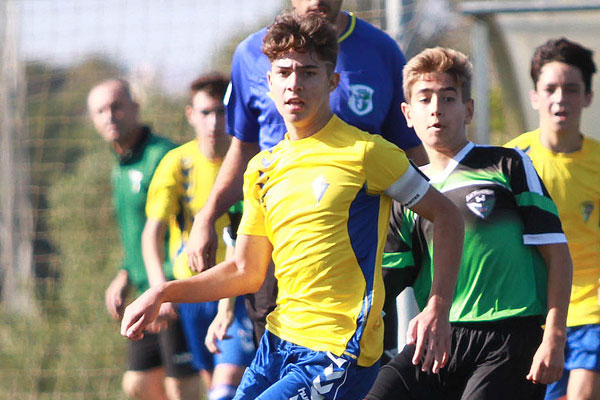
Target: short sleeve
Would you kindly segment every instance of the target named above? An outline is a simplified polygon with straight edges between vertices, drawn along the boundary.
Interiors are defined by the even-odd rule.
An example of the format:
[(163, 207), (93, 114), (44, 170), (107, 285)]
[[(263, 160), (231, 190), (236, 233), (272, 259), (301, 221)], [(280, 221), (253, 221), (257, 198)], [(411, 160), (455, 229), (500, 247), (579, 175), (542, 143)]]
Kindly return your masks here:
[(407, 170), (410, 164), (404, 152), (396, 146), (384, 139), (378, 135), (372, 135), (366, 146), (364, 160), (364, 168), (368, 191), (372, 193), (381, 193), (389, 187), (401, 177)]
[(563, 232), (557, 208), (536, 171), (530, 158), (521, 149), (507, 150), (516, 153), (514, 157), (509, 157), (503, 168), (505, 169), (504, 173), (509, 177), (509, 183), (516, 200), (518, 208), (524, 227), (524, 245), (540, 245), (558, 243), (566, 243), (566, 238)]
[(168, 153), (160, 162), (153, 175), (148, 192), (146, 204), (146, 216), (150, 219), (164, 221), (168, 221), (169, 217), (179, 212), (179, 205), (177, 200), (179, 197), (178, 190), (178, 186), (180, 171), (178, 160), (174, 151)]
[(257, 167), (260, 154), (255, 156), (250, 162), (244, 176), (243, 194), (244, 192), (243, 211), (242, 218), (238, 230), (238, 234), (261, 236), (267, 236), (265, 214), (261, 199), (261, 183), (259, 182), (260, 172)]
[(235, 137), (244, 142), (258, 142), (260, 125), (256, 113), (252, 110), (253, 96), (252, 84), (254, 80), (251, 75), (255, 68), (247, 62), (252, 55), (252, 51), (253, 35), (238, 45), (234, 53), (231, 70), (231, 83), (224, 101), (226, 110), (227, 133)]

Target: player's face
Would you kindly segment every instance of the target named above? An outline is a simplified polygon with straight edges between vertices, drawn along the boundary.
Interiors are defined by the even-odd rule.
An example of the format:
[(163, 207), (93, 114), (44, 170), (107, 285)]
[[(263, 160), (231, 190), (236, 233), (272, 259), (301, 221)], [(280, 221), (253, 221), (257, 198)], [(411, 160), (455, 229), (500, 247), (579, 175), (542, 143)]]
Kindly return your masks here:
[(590, 104), (592, 97), (592, 93), (585, 93), (585, 88), (581, 71), (577, 68), (565, 63), (554, 61), (543, 66), (535, 89), (530, 92), (530, 98), (533, 108), (538, 111), (541, 127), (557, 133), (579, 132), (579, 128), (582, 110)]
[(473, 114), (473, 103), (471, 99), (463, 102), (461, 89), (452, 76), (445, 73), (428, 73), (412, 86), (410, 103), (402, 103), (402, 110), (409, 126), (413, 127), (426, 148), (431, 148), (439, 152), (453, 155), (457, 152), (467, 143), (466, 126), (471, 121)]
[(92, 90), (88, 98), (88, 107), (94, 126), (103, 139), (108, 142), (122, 144), (127, 142), (135, 133), (138, 128), (138, 105), (128, 96), (126, 91), (121, 83), (117, 81), (111, 81), (96, 87)]
[(224, 115), (225, 111), (222, 99), (213, 97), (205, 91), (199, 91), (194, 96), (192, 100), (192, 105), (186, 107), (186, 115), (189, 123), (195, 131), (196, 139), (204, 145), (203, 148), (210, 148), (212, 149), (220, 143), (229, 141), (224, 129), (225, 123)]
[(336, 87), (339, 81), (339, 74), (329, 71), (333, 69), (330, 63), (320, 60), (313, 52), (307, 53), (291, 52), (272, 62), (271, 69), (267, 75), (271, 95), (279, 112), (287, 123), (291, 124), (297, 128), (306, 128), (330, 117), (329, 95)]
[(290, 0), (294, 9), (298, 14), (303, 15), (310, 13), (318, 13), (323, 15), (328, 20), (333, 23), (334, 23), (341, 9), (343, 0)]

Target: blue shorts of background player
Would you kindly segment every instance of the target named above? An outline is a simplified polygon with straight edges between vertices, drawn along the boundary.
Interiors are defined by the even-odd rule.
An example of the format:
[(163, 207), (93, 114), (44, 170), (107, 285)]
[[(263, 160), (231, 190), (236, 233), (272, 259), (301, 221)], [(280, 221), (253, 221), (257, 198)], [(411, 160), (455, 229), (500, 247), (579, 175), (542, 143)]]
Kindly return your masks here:
[(379, 368), (379, 361), (370, 367), (359, 367), (352, 358), (338, 357), (328, 352), (319, 352), (282, 340), (267, 330), (261, 340), (255, 359), (245, 373), (235, 395), (234, 400), (272, 400), (291, 399), (298, 400), (319, 399), (362, 400), (375, 381)]
[(208, 328), (217, 313), (218, 302), (194, 303), (182, 303), (178, 305), (178, 311), (189, 348), (193, 355), (193, 365), (200, 370), (212, 371), (217, 364), (232, 364), (246, 367), (250, 364), (255, 354), (255, 346), (253, 340), (253, 324), (247, 315), (243, 297), (237, 297), (235, 307), (235, 318), (227, 333), (230, 338), (218, 341), (217, 344), (221, 352), (217, 354), (210, 353), (204, 343)]
[(600, 373), (600, 324), (593, 324), (567, 328), (567, 340), (565, 350), (565, 364), (563, 374), (560, 380), (547, 386), (547, 388), (545, 400), (554, 400), (566, 395), (570, 370), (583, 369), (594, 371)]

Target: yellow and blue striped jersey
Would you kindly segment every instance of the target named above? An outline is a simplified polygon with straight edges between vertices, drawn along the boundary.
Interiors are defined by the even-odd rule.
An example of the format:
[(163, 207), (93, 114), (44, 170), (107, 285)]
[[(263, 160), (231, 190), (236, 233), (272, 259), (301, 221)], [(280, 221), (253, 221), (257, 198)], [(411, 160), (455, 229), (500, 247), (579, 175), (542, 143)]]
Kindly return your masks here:
[[(170, 254), (178, 257), (173, 267), (174, 278), (181, 279), (191, 276), (192, 272), (187, 265), (186, 254), (183, 249), (192, 225), (194, 215), (199, 212), (207, 200), (222, 162), (213, 162), (208, 159), (200, 152), (197, 140), (193, 140), (172, 150), (166, 154), (155, 171), (148, 193), (146, 207), (147, 218), (163, 221), (169, 223), (170, 243)], [(217, 220), (216, 227), (218, 233), (229, 223), (225, 214)], [(217, 255), (217, 262), (222, 261), (224, 257), (225, 247), (220, 239)]]
[(276, 309), (267, 316), (267, 329), (281, 339), (318, 351), (329, 351), (338, 356), (345, 355), (356, 359), (360, 366), (370, 366), (380, 358), (383, 345), (383, 325), (381, 315), (384, 293), (381, 269), (381, 258), (387, 232), (391, 199), (382, 192), (404, 175), (410, 165), (402, 150), (377, 135), (371, 135), (349, 125), (334, 115), (324, 128), (311, 137), (299, 140), (285, 139), (271, 149), (262, 151), (250, 161), (244, 177), (244, 211), (238, 234), (267, 236), (273, 246), (273, 257), (279, 289)]
[(570, 153), (555, 153), (543, 146), (540, 141), (540, 131), (539, 129), (522, 134), (505, 145), (520, 148), (528, 154), (557, 207), (567, 239), (574, 266), (573, 283), (567, 321), (567, 326), (575, 326), (600, 323), (600, 307), (598, 303), (598, 280), (600, 276), (600, 187), (598, 183), (600, 179), (600, 143), (588, 137), (584, 137), (582, 148), (578, 151)]

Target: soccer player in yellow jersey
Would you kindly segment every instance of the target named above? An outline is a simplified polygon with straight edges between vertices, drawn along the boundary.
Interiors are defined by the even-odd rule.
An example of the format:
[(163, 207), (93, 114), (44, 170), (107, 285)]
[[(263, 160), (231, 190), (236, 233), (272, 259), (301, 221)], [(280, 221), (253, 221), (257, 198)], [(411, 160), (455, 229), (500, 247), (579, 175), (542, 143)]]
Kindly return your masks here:
[(250, 161), (244, 177), (244, 210), (233, 258), (191, 278), (165, 283), (151, 289), (126, 309), (120, 332), (134, 341), (143, 336), (143, 329), (155, 319), (163, 302), (206, 301), (256, 291), (262, 283), (270, 260), (274, 261), (279, 287), (276, 309), (267, 317), (267, 329), (254, 360), (245, 373), (234, 399), (362, 399), (376, 378), (383, 346), (382, 307), (384, 296), (381, 262), (392, 197), (434, 223), (435, 251), (435, 273), (430, 296), (423, 311), (411, 321), (411, 333), (417, 349), (413, 361), (425, 370), (439, 372), (448, 358), (450, 331), (448, 315), (456, 280), (464, 233), (464, 222), (451, 202), (429, 185), (424, 177), (408, 162), (403, 151), (376, 135), (371, 135), (348, 125), (332, 114), (328, 96), (337, 86), (340, 77), (334, 71), (337, 55), (337, 38), (334, 28), (319, 15), (282, 14), (270, 27), (263, 42), (263, 50), (272, 64), (267, 76), (271, 97), (285, 121), (287, 132), (285, 139), (271, 149), (260, 153)]
[(567, 320), (568, 329), (564, 373), (560, 381), (548, 386), (546, 399), (557, 399), (566, 394), (568, 399), (600, 399), (600, 308), (598, 296), (600, 271), (600, 164), (600, 143), (580, 132), (581, 112), (590, 105), (592, 98), (592, 76), (596, 70), (591, 51), (574, 42), (563, 38), (551, 40), (536, 49), (530, 66), (534, 87), (530, 95), (531, 103), (539, 116), (539, 128), (523, 134), (505, 145), (520, 148), (528, 154), (557, 206), (572, 256), (574, 270), (572, 291)]
[[(178, 254), (174, 262), (173, 273), (176, 280), (192, 276), (192, 272), (187, 264), (185, 245), (192, 223), (193, 216), (204, 206), (231, 140), (224, 132), (224, 110), (223, 99), (229, 81), (221, 74), (215, 73), (201, 76), (190, 87), (191, 104), (186, 107), (186, 116), (195, 134), (195, 139), (167, 153), (156, 169), (149, 188), (146, 206), (147, 219), (142, 236), (142, 252), (151, 287), (156, 286), (166, 281), (161, 265), (164, 257), (161, 252), (169, 222), (171, 222), (170, 236), (175, 245), (171, 247), (172, 254)], [(171, 303), (163, 303), (160, 321), (179, 318), (187, 339), (188, 346), (193, 355), (193, 364), (200, 372), (211, 400), (231, 400), (245, 368), (251, 362), (255, 351), (251, 322), (246, 313), (243, 301), (240, 297), (227, 333), (229, 337), (217, 343), (221, 352), (212, 355), (204, 343), (208, 328), (220, 307), (216, 302), (190, 303), (178, 304), (176, 313)], [(241, 215), (229, 212), (229, 217), (236, 230)], [(217, 222), (222, 228), (228, 223), (226, 215)], [(226, 303), (233, 303), (236, 298), (221, 300)], [(225, 259), (223, 250), (220, 255), (220, 260)], [(225, 250), (222, 242), (220, 248)]]

